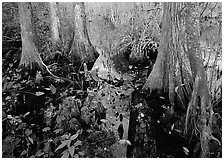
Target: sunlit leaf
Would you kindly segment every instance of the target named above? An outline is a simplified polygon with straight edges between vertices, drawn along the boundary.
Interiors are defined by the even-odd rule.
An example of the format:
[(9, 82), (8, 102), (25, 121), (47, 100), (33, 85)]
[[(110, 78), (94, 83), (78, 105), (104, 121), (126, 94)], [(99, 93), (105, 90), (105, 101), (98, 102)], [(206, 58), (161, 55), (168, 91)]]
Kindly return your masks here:
[(183, 146), (183, 150), (186, 155), (189, 155), (189, 151), (188, 148), (184, 147)]
[(166, 105), (163, 105), (160, 107), (166, 109), (167, 108)]
[(21, 72), (22, 69), (20, 68), (15, 70), (17, 71), (15, 72)]
[(67, 145), (66, 142), (63, 141), (62, 144), (61, 144), (56, 148), (55, 152), (60, 149), (61, 149)]
[(16, 130), (22, 129), (26, 127), (27, 124), (25, 123), (21, 123)]
[(15, 117), (15, 121), (18, 123), (21, 123), (22, 121), (22, 119), (20, 117), (18, 118)]
[(166, 99), (164, 97), (160, 96), (161, 99)]
[(54, 94), (56, 93), (56, 89), (51, 83), (50, 89), (53, 95)]
[(66, 134), (65, 134), (61, 136), (61, 138), (66, 139), (68, 139), (70, 135)]
[(120, 144), (124, 145), (128, 144), (126, 145), (131, 145), (130, 141), (125, 139), (121, 139), (119, 142)]
[(10, 63), (9, 66), (10, 68), (13, 67), (13, 63)]
[(28, 137), (29, 141), (33, 144), (33, 139), (30, 137)]
[(53, 131), (56, 133), (57, 134), (63, 130), (64, 129), (57, 129)]
[(78, 152), (78, 153), (80, 156), (84, 156), (84, 153), (82, 152)]
[(60, 78), (56, 78), (55, 81), (57, 83), (64, 83), (64, 80)]
[(88, 129), (87, 132), (90, 133), (94, 131), (92, 129)]
[(46, 94), (43, 92), (36, 92), (35, 94), (36, 96), (40, 96)]
[(22, 80), (24, 81), (21, 81), (21, 83), (26, 83), (26, 80)]
[(23, 117), (25, 117), (31, 113), (29, 112), (28, 112), (24, 114)]
[(135, 108), (137, 108), (137, 109), (141, 107), (142, 107), (142, 103), (140, 103), (136, 105)]
[(36, 77), (35, 82), (38, 84), (40, 84), (41, 81), (43, 81), (43, 76), (42, 78), (41, 72), (36, 72)]
[(67, 149), (64, 153), (63, 151), (63, 154), (61, 158), (69, 158), (69, 151)]
[(35, 156), (39, 157), (43, 155), (45, 153), (40, 150), (38, 150), (35, 155)]
[(144, 117), (144, 114), (142, 113), (139, 114), (141, 115), (139, 116)]
[(105, 123), (109, 121), (106, 119), (103, 119), (99, 120), (103, 123)]
[(71, 141), (70, 139), (68, 140), (63, 141), (66, 143), (68, 147), (70, 147)]
[(70, 137), (70, 140), (74, 140), (80, 135), (78, 133), (74, 134), (74, 135)]
[(83, 93), (83, 90), (76, 90), (77, 94)]
[(8, 96), (4, 99), (6, 100), (10, 100), (11, 98), (11, 96)]
[(75, 153), (74, 158), (79, 158), (79, 156), (80, 155), (76, 154)]
[(171, 130), (173, 130), (175, 126), (175, 124), (172, 124), (171, 126)]
[(94, 81), (99, 81), (99, 77), (95, 74), (97, 73), (92, 73), (92, 77)]
[(8, 83), (6, 83), (8, 82), (4, 83), (4, 85), (2, 89), (2, 93), (3, 92), (7, 89)]
[(72, 157), (74, 155), (75, 147), (75, 146), (72, 146), (68, 147), (69, 152)]
[(50, 127), (45, 127), (45, 129), (44, 127), (42, 131), (45, 132), (49, 131), (50, 129)]
[(141, 128), (145, 128), (146, 126), (146, 124), (145, 123), (141, 123), (140, 126)]
[(20, 155), (20, 156), (24, 156), (27, 152), (25, 149)]
[(181, 133), (182, 131), (178, 129), (174, 129), (176, 132)]
[(82, 141), (77, 140), (79, 141), (75, 142), (74, 146), (76, 147), (80, 145), (82, 145)]
[(32, 133), (32, 130), (26, 129), (25, 133), (27, 137), (28, 136)]

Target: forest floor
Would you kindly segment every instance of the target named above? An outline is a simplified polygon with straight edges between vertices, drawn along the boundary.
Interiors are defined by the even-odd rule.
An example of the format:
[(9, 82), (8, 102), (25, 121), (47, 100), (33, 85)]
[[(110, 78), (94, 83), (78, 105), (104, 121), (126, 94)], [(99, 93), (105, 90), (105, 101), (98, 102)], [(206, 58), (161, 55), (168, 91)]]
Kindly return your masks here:
[[(116, 136), (117, 140), (112, 146), (113, 150), (113, 156), (117, 158), (125, 158), (126, 156), (127, 145), (121, 144), (119, 143), (118, 128), (121, 123), (123, 124), (124, 133), (123, 134), (123, 139), (128, 139), (129, 117), (130, 115), (129, 109), (131, 104), (131, 100), (130, 93), (128, 95), (128, 90), (124, 89), (120, 91), (127, 94), (126, 95), (126, 96), (121, 98), (121, 96), (115, 97), (115, 99), (120, 99), (114, 104), (106, 104), (103, 106), (108, 106), (106, 119), (112, 124), (114, 124), (114, 126), (112, 128)], [(123, 116), (124, 117), (122, 123), (119, 119), (119, 116), (117, 117), (116, 118), (116, 113), (122, 114)], [(115, 88), (113, 92), (115, 92), (119, 90)], [(129, 89), (129, 91), (132, 91), (132, 89)]]
[[(131, 94), (134, 89), (130, 85), (126, 84), (123, 85), (125, 86), (115, 87), (114, 86), (109, 84), (109, 85), (104, 86), (106, 87), (99, 90), (98, 89), (97, 95), (99, 96), (95, 97), (97, 98), (101, 97), (99, 95), (105, 95), (100, 98), (101, 100), (102, 105), (106, 108), (106, 119), (108, 122), (106, 126), (112, 130), (116, 138), (116, 142), (111, 146), (112, 152), (113, 157), (120, 158), (124, 158), (126, 157), (126, 153), (127, 145), (126, 145), (119, 143), (119, 140), (121, 140), (119, 136), (118, 129), (119, 125), (122, 124), (123, 126), (124, 131), (122, 140), (123, 139), (127, 140), (128, 138), (129, 119), (130, 113), (131, 98)], [(121, 122), (119, 118), (122, 113), (123, 119), (122, 121)]]

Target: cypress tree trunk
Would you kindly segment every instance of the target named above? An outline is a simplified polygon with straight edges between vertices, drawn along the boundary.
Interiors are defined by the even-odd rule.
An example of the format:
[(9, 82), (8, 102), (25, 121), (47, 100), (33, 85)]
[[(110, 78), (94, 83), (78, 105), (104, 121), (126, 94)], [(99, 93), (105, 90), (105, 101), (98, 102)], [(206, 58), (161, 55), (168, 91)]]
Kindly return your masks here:
[(57, 42), (58, 44), (60, 40), (59, 35), (58, 27), (59, 23), (59, 18), (57, 16), (57, 12), (56, 14), (57, 8), (56, 2), (49, 2), (49, 12), (51, 24), (51, 32), (52, 46), (55, 51), (57, 48)]
[(211, 97), (207, 86), (205, 70), (203, 64), (200, 54), (199, 35), (200, 35), (199, 30), (199, 25), (196, 19), (193, 14), (195, 8), (192, 3), (187, 3), (187, 7), (185, 17), (186, 17), (185, 22), (186, 30), (187, 52), (189, 58), (191, 69), (193, 74), (194, 84), (193, 92), (191, 98), (191, 100), (188, 106), (185, 128), (185, 134), (188, 130), (193, 124), (191, 119), (198, 119), (198, 121), (194, 120), (196, 122), (196, 126), (193, 126), (200, 132), (201, 152), (200, 157), (209, 157), (210, 150), (209, 147), (209, 142), (212, 140), (218, 140), (212, 136), (212, 121), (213, 113), (211, 102)]
[(37, 48), (34, 42), (35, 37), (34, 28), (32, 22), (32, 9), (31, 2), (22, 2), (18, 3), (20, 19), (21, 32), (22, 46), (22, 53), (19, 67), (30, 69), (32, 74), (36, 75), (36, 70), (39, 69), (44, 73), (47, 72), (47, 68), (46, 67), (42, 61)]
[(73, 4), (74, 14), (75, 14), (74, 25), (74, 29), (75, 33), (73, 41), (71, 51), (70, 49), (70, 54), (72, 55), (74, 62), (84, 62), (88, 63), (90, 62), (94, 62), (98, 56), (98, 54), (97, 52), (91, 43), (89, 37), (87, 29), (86, 18), (85, 7), (84, 2), (79, 2), (81, 3), (77, 3)]

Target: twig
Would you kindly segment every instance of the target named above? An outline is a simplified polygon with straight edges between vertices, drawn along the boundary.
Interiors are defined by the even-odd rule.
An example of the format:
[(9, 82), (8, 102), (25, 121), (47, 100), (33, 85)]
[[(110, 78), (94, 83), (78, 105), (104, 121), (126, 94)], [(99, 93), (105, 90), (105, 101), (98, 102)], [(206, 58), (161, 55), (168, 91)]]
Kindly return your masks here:
[(200, 16), (201, 18), (203, 14), (207, 8), (208, 4), (208, 2), (207, 2), (205, 7), (201, 13)]
[(160, 9), (159, 10), (162, 8), (158, 7), (157, 8), (153, 8), (145, 11), (149, 12), (152, 11)]

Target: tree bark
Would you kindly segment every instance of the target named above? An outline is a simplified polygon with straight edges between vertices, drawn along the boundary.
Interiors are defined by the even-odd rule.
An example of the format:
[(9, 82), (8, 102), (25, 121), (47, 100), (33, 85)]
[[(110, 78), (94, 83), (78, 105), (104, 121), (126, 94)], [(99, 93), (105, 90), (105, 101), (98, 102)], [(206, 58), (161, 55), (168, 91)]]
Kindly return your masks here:
[(95, 61), (99, 54), (96, 51), (90, 41), (87, 29), (86, 18), (85, 7), (84, 2), (79, 2), (81, 3), (75, 3), (73, 7), (75, 16), (74, 23), (74, 27), (75, 33), (72, 46), (70, 53), (72, 56), (74, 61), (77, 62), (87, 62), (85, 63), (93, 62)]
[(160, 45), (158, 49), (158, 56), (151, 73), (150, 74), (144, 86), (143, 87), (144, 90), (156, 90), (161, 91), (167, 93), (169, 93), (169, 99), (172, 107), (173, 105), (174, 107), (176, 93), (175, 95), (175, 88), (177, 84), (181, 84), (180, 79), (181, 81), (181, 78), (177, 79), (177, 74), (179, 77), (182, 75), (178, 74), (179, 69), (180, 71), (180, 64), (179, 60), (181, 49), (180, 50), (179, 21), (179, 12), (181, 8), (181, 4), (179, 3), (164, 3), (163, 10), (162, 28), (160, 40)]
[[(191, 100), (188, 106), (188, 110), (187, 112), (185, 129), (186, 133), (190, 125), (192, 125), (190, 119), (194, 118), (195, 120), (197, 117), (198, 121), (195, 127), (199, 130), (200, 134), (201, 149), (202, 149), (200, 156), (201, 157), (209, 157), (210, 150), (209, 148), (209, 144), (210, 140), (214, 140), (215, 139), (212, 135), (212, 120), (213, 112), (211, 102), (211, 96), (210, 96), (206, 80), (206, 76), (205, 71), (201, 57), (200, 53), (199, 34), (200, 36), (199, 29), (199, 25), (193, 14), (194, 10), (193, 8), (195, 8), (192, 3), (187, 3), (187, 8), (185, 12), (185, 20), (186, 32), (187, 50), (187, 54), (189, 58), (190, 63), (194, 81), (194, 87)], [(190, 113), (197, 113), (197, 115), (190, 115)], [(196, 118), (194, 117), (197, 116)]]
[(49, 12), (51, 24), (51, 32), (52, 46), (55, 51), (57, 48), (57, 42), (58, 44), (60, 40), (59, 35), (58, 27), (59, 23), (59, 18), (57, 16), (57, 12), (56, 14), (57, 8), (56, 2), (49, 2)]
[[(179, 84), (186, 85), (189, 81), (193, 80), (194, 84), (193, 91), (190, 100), (188, 104), (187, 112), (185, 124), (185, 134), (187, 135), (190, 131), (198, 129), (200, 134), (201, 149), (202, 149), (200, 157), (208, 157), (209, 149), (209, 140), (215, 139), (212, 135), (212, 130), (211, 128), (213, 111), (211, 105), (211, 100), (208, 88), (206, 81), (205, 71), (203, 66), (203, 62), (200, 55), (199, 36), (199, 26), (195, 15), (195, 10), (191, 3), (164, 3), (161, 37), (160, 46), (158, 52), (158, 56), (155, 64), (152, 71), (149, 76), (146, 82), (142, 89), (149, 90), (159, 90), (164, 91), (169, 93), (169, 99), (171, 106), (174, 106), (175, 99), (177, 95), (175, 91)], [(184, 12), (181, 12), (183, 7), (185, 8)], [(189, 79), (189, 73), (193, 77)]]
[(20, 64), (19, 66), (23, 67), (28, 68), (35, 72), (36, 69), (38, 68), (42, 70), (42, 72), (46, 72), (46, 67), (43, 63), (40, 56), (37, 48), (34, 42), (35, 36), (32, 21), (32, 11), (31, 2), (22, 2), (18, 3), (20, 19), (21, 32), (22, 46), (22, 53), (21, 57)]

